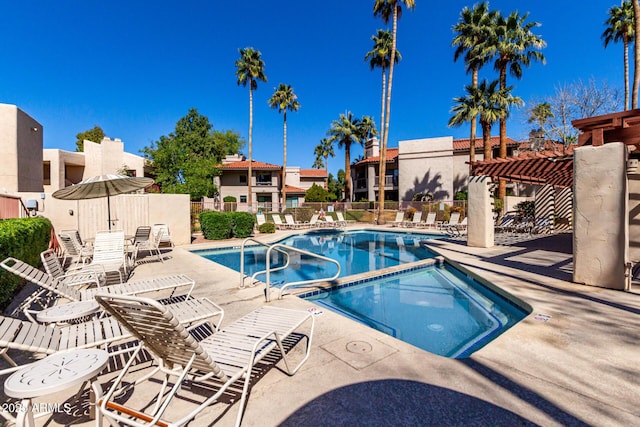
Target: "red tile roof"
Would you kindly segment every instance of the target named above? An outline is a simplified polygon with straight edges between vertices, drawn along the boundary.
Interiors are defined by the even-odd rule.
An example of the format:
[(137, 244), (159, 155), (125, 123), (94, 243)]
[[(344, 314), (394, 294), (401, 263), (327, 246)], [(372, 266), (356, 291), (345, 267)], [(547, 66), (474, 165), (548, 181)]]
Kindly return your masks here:
[[(387, 154), (386, 159), (387, 163), (396, 161), (398, 154), (399, 149), (397, 148), (388, 148), (387, 150)], [(379, 156), (374, 156), (362, 160), (356, 163), (356, 165), (366, 164), (371, 163), (375, 163), (379, 162), (380, 158)]]
[[(249, 165), (249, 161), (245, 160), (246, 161), (240, 161), (227, 164), (220, 165), (219, 168), (223, 170), (248, 170)], [(252, 163), (252, 169), (261, 170), (281, 170), (282, 166), (257, 161), (253, 160)]]
[(288, 185), (285, 186), (287, 194), (305, 194), (307, 190), (301, 188)]
[[(468, 151), (470, 148), (470, 138), (464, 139), (453, 139), (453, 151)], [(480, 134), (475, 140), (475, 144), (476, 150), (483, 149), (483, 142), (482, 137)], [(490, 139), (492, 147), (498, 147), (500, 143), (499, 136), (492, 136)], [(520, 144), (511, 138), (507, 137), (507, 147), (516, 147)]]
[(327, 178), (327, 171), (324, 169), (301, 169), (300, 172), (300, 176), (304, 178)]

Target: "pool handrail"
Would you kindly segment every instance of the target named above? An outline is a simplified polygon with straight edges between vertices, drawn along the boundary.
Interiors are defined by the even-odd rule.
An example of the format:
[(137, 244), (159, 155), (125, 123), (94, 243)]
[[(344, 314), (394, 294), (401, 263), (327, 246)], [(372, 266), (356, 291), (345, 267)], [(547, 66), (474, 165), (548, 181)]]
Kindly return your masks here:
[(341, 270), (339, 262), (333, 259), (304, 250), (278, 243), (271, 245), (267, 251), (266, 258), (266, 269), (265, 292), (265, 297), (267, 302), (270, 302), (270, 275), (271, 271), (270, 264), (270, 255), (272, 250), (278, 250), (282, 248), (296, 252), (335, 264), (337, 267), (337, 271), (333, 277), (312, 279), (310, 280), (298, 281), (284, 284), (280, 289), (278, 299), (282, 298), (284, 290), (289, 287), (294, 286), (314, 283), (335, 280), (340, 276)]
[[(240, 258), (240, 288), (244, 288), (244, 282), (245, 278), (244, 269), (244, 254), (245, 246), (247, 242), (251, 241), (265, 247), (269, 248), (273, 246), (263, 242), (251, 237), (249, 237), (244, 239), (241, 245)], [(273, 270), (276, 271), (285, 268), (289, 265), (289, 254), (285, 251), (280, 249), (278, 251), (284, 254), (286, 258), (286, 262), (284, 266)], [(252, 284), (257, 275), (266, 273), (266, 270), (257, 272), (252, 275), (251, 280)]]

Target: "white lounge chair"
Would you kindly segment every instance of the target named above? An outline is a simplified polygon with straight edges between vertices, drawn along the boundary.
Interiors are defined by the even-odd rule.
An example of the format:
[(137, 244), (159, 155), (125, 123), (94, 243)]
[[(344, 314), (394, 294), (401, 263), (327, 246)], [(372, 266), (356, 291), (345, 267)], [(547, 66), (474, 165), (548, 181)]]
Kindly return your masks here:
[(47, 296), (48, 292), (57, 297), (65, 298), (69, 301), (84, 301), (93, 299), (97, 292), (130, 295), (135, 295), (158, 291), (171, 290), (170, 298), (178, 289), (189, 288), (185, 298), (189, 299), (195, 285), (194, 281), (185, 275), (164, 276), (151, 279), (93, 288), (79, 289), (69, 286), (46, 273), (20, 260), (10, 257), (1, 262), (0, 266), (8, 271), (21, 277), (41, 287), (22, 302), (14, 312), (23, 311), (29, 318), (32, 305), (37, 305), (45, 309), (51, 301)]
[(436, 212), (429, 212), (425, 221), (418, 224), (417, 225), (418, 227), (427, 228), (435, 228), (436, 224)]
[[(54, 327), (38, 324), (9, 317), (0, 316), (0, 356), (13, 367), (0, 370), (0, 376), (20, 368), (17, 361), (8, 354), (8, 350), (16, 350), (29, 353), (48, 354), (75, 349), (106, 346), (131, 337), (130, 333), (120, 325), (117, 319), (109, 317), (58, 327)], [(216, 330), (225, 312), (218, 305), (205, 298), (197, 298), (168, 305), (179, 323), (192, 325), (208, 321)], [(211, 319), (220, 315), (218, 322), (214, 325)], [(113, 354), (118, 354), (118, 349), (111, 349)], [(130, 347), (125, 350), (130, 352)]]
[(446, 229), (447, 233), (448, 234), (455, 237), (461, 236), (467, 229), (467, 217), (464, 218), (464, 219), (457, 224), (453, 225), (449, 225)]
[(124, 231), (101, 231), (96, 234), (94, 245), (92, 261), (84, 266), (87, 270), (91, 269), (98, 272), (108, 275), (108, 273), (118, 273), (118, 283), (123, 283), (123, 272), (128, 278), (129, 266), (129, 262), (125, 248)]
[(58, 240), (64, 250), (64, 257), (62, 265), (66, 267), (67, 259), (71, 259), (70, 264), (72, 265), (83, 264), (91, 259), (93, 249), (90, 245), (83, 243), (77, 230), (64, 230), (58, 233)]
[(162, 230), (161, 239), (159, 243), (159, 247), (173, 247), (175, 246), (172, 240), (168, 225), (164, 224), (154, 224), (152, 227), (152, 235), (156, 236), (159, 230)]
[(404, 224), (404, 212), (400, 211), (399, 210), (396, 214), (395, 220), (389, 224), (390, 226), (394, 227), (398, 227)]
[(308, 226), (308, 223), (298, 222), (300, 221), (295, 221), (292, 215), (290, 214), (286, 214), (284, 215), (286, 223), (290, 228), (294, 229), (298, 229), (303, 228)]
[[(186, 328), (174, 320), (175, 316), (168, 307), (163, 306), (152, 300), (144, 298), (108, 295), (96, 295), (98, 302), (134, 336), (139, 339), (139, 343), (129, 361), (99, 403), (100, 412), (111, 422), (132, 425), (165, 425), (180, 426), (189, 423), (203, 410), (227, 393), (240, 392), (239, 387), (232, 390), (231, 385), (239, 381), (243, 383), (236, 425), (240, 425), (251, 379), (252, 368), (259, 362), (266, 363), (269, 358), (264, 357), (273, 350), (278, 349), (283, 360), (285, 369), (289, 375), (293, 375), (309, 357), (314, 324), (313, 315), (309, 312), (265, 306), (251, 313), (201, 341), (196, 341)], [(158, 386), (157, 378), (151, 378), (157, 374), (164, 374), (164, 379), (153, 402), (144, 408), (129, 408), (115, 401), (124, 391), (143, 383), (148, 387)], [(165, 418), (176, 414), (171, 408), (185, 404), (180, 401), (173, 403), (173, 399), (180, 391), (183, 380), (188, 376), (192, 385), (205, 391), (203, 401), (194, 409), (179, 419), (169, 421)], [(139, 352), (145, 349), (155, 358), (158, 364), (133, 382), (127, 375)], [(283, 342), (290, 336), (300, 340), (306, 336), (306, 351), (301, 361), (291, 370)], [(311, 329), (303, 336), (298, 329), (309, 320)], [(195, 397), (189, 397), (195, 404)]]
[(319, 218), (319, 214), (313, 214), (309, 222), (309, 227), (313, 228), (319, 226), (318, 220)]
[(279, 214), (272, 214), (272, 218), (274, 222), (277, 229), (291, 229), (291, 226), (282, 222), (282, 219)]
[(422, 215), (422, 211), (416, 211), (414, 213), (412, 221), (404, 221), (403, 226), (407, 227), (411, 227), (418, 226), (420, 223)]
[(448, 227), (458, 225), (460, 218), (460, 213), (458, 212), (452, 212), (450, 215), (449, 221), (445, 221), (440, 224), (440, 229), (446, 230)]
[(258, 227), (266, 223), (266, 219), (264, 214), (262, 213), (257, 213), (256, 216), (256, 222)]
[(337, 211), (336, 213), (337, 219), (337, 224), (338, 222), (339, 226), (346, 227), (347, 224), (348, 226), (349, 221), (347, 221), (344, 217), (342, 212), (341, 211)]
[(93, 286), (102, 286), (105, 282), (105, 275), (93, 270), (86, 270), (81, 266), (69, 269), (65, 272), (56, 254), (53, 250), (50, 249), (45, 251), (41, 252), (40, 257), (46, 272), (54, 278), (70, 286), (84, 286), (88, 287)]

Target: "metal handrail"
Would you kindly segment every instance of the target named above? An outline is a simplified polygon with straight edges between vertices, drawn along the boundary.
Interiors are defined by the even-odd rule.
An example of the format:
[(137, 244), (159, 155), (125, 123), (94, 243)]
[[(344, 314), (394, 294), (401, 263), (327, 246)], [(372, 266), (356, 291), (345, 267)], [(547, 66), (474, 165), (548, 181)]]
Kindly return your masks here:
[[(250, 237), (244, 239), (241, 245), (240, 262), (240, 288), (244, 288), (244, 282), (245, 278), (244, 269), (244, 254), (245, 246), (248, 241), (251, 241), (265, 247), (270, 248), (272, 245), (267, 244)], [(286, 262), (284, 267), (278, 268), (275, 271), (285, 268), (289, 265), (289, 255), (285, 250), (280, 249), (277, 251), (283, 253), (286, 257)], [(251, 278), (252, 282), (258, 274), (262, 274), (266, 273), (266, 270), (254, 273)], [(267, 255), (268, 257), (270, 254), (269, 249)], [(267, 266), (269, 263), (267, 260)]]
[(271, 271), (270, 266), (270, 254), (273, 249), (277, 250), (282, 248), (320, 259), (335, 264), (337, 267), (337, 271), (334, 276), (326, 278), (320, 278), (302, 281), (293, 282), (285, 284), (280, 288), (280, 292), (278, 298), (281, 299), (284, 290), (289, 287), (294, 286), (334, 280), (340, 276), (341, 271), (341, 267), (338, 261), (307, 251), (293, 247), (281, 244), (274, 244), (267, 250), (265, 292), (266, 301), (270, 302), (270, 275)]

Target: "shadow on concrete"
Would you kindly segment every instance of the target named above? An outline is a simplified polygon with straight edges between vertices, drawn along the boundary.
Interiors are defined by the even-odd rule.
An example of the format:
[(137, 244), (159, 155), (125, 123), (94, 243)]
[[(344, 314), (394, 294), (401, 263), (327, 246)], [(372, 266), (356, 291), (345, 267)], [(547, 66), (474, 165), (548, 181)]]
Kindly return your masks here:
[[(316, 398), (299, 409), (280, 425), (286, 427), (303, 425), (326, 426), (350, 426), (357, 425), (382, 426), (535, 426), (536, 424), (508, 410), (472, 396), (441, 387), (414, 381), (402, 380), (379, 380), (354, 384), (335, 389)], [(562, 411), (562, 417), (553, 417), (562, 420), (565, 425), (585, 425), (581, 421)], [(560, 409), (545, 401), (548, 407), (561, 412)]]

